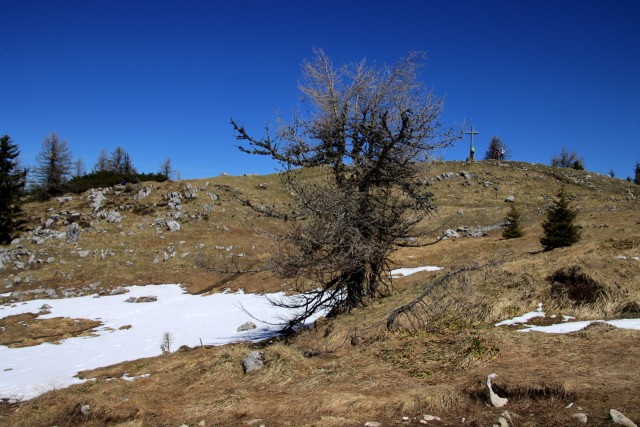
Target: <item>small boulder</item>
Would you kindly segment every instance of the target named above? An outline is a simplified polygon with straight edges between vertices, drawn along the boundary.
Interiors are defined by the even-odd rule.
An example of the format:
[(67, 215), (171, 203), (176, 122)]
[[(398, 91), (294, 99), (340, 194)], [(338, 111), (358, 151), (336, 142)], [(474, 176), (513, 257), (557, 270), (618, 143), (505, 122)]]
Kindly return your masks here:
[(58, 197), (57, 200), (60, 204), (64, 204), (64, 203), (72, 200), (72, 197), (68, 196), (61, 196), (63, 197)]
[(75, 222), (71, 224), (68, 226), (65, 237), (67, 243), (74, 244), (78, 241), (81, 233), (81, 229), (79, 225)]
[(243, 369), (245, 374), (264, 368), (263, 352), (257, 351), (252, 351), (243, 359), (242, 363)]
[(139, 303), (154, 302), (158, 300), (157, 296), (149, 296), (133, 297), (133, 296), (126, 299), (125, 302), (132, 303)]
[(166, 222), (166, 225), (169, 231), (173, 232), (182, 230), (181, 229), (181, 224), (174, 220), (170, 220)]
[(622, 425), (626, 427), (637, 427), (637, 425), (623, 414), (621, 412), (614, 409), (610, 409), (610, 414), (612, 421), (616, 424)]
[(96, 212), (102, 207), (106, 200), (106, 198), (103, 192), (102, 191), (92, 190), (92, 192), (88, 197), (89, 200), (92, 200), (91, 207), (93, 208), (94, 212)]
[(105, 217), (108, 223), (117, 223), (121, 222), (122, 218), (122, 217), (119, 212), (115, 211), (110, 211), (105, 214)]
[(459, 238), (460, 236), (460, 234), (454, 230), (452, 229), (447, 229), (444, 233), (443, 239), (451, 238)]
[(151, 189), (150, 187), (145, 187), (141, 189), (140, 189), (137, 195), (137, 199), (142, 199), (149, 196), (150, 195), (152, 190)]
[(515, 196), (511, 195), (505, 198), (505, 202), (511, 203), (515, 202)]
[(241, 325), (237, 328), (237, 332), (241, 332), (256, 329), (257, 327), (254, 322), (249, 321)]
[(582, 412), (578, 412), (580, 413), (573, 414), (572, 417), (582, 424), (586, 424), (588, 421), (588, 419), (587, 414), (586, 414)]
[(109, 292), (110, 295), (118, 295), (123, 294), (128, 292), (128, 291), (125, 287), (121, 286), (119, 286), (114, 289), (110, 291)]
[(472, 179), (472, 175), (469, 173), (465, 171), (461, 171), (460, 174), (464, 179), (468, 180)]

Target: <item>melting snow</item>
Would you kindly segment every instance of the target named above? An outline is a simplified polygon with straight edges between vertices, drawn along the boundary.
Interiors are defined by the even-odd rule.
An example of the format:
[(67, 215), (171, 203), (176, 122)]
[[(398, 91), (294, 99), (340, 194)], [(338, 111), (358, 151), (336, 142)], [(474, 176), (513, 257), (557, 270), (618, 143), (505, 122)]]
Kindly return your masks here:
[(515, 325), (516, 324), (525, 323), (530, 320), (536, 317), (545, 317), (545, 313), (542, 310), (542, 304), (540, 303), (535, 311), (529, 312), (511, 319), (505, 320), (495, 324), (495, 326)]
[[(53, 300), (34, 300), (18, 304), (0, 306), (0, 318), (23, 313), (39, 313), (42, 305), (46, 303), (51, 306), (49, 314), (40, 314), (39, 319), (62, 317), (99, 320), (102, 324), (97, 330), (97, 336), (78, 337), (66, 339), (59, 344), (44, 343), (36, 346), (17, 348), (0, 347), (0, 398), (17, 399), (30, 399), (49, 390), (83, 382), (74, 376), (79, 372), (131, 360), (159, 355), (163, 332), (171, 332), (173, 339), (171, 349), (178, 349), (181, 345), (198, 346), (201, 339), (204, 344), (220, 345), (243, 340), (254, 341), (276, 335), (278, 328), (268, 323), (281, 323), (283, 318), (288, 318), (292, 313), (286, 309), (275, 307), (263, 296), (254, 294), (228, 293), (205, 296), (188, 294), (178, 285), (164, 285), (130, 286), (126, 294), (102, 297), (92, 296)], [(125, 303), (126, 298), (155, 295), (158, 301), (142, 303)], [(251, 319), (259, 327), (253, 331), (236, 332), (236, 327)], [(284, 298), (283, 293), (266, 295), (274, 299)], [(252, 319), (247, 312), (263, 321)], [(119, 329), (128, 325), (132, 326), (127, 329)]]
[[(208, 345), (221, 345), (237, 341), (256, 341), (278, 334), (278, 324), (295, 314), (286, 309), (274, 306), (268, 301), (286, 298), (283, 293), (260, 295), (228, 292), (206, 296), (188, 294), (178, 285), (164, 285), (130, 286), (127, 294), (99, 297), (95, 295), (55, 300), (34, 300), (22, 303), (0, 306), (0, 318), (25, 313), (37, 313), (39, 319), (62, 317), (98, 320), (103, 324), (96, 329), (95, 336), (76, 337), (63, 340), (58, 344), (45, 343), (35, 346), (19, 348), (0, 347), (0, 398), (13, 399), (30, 399), (52, 389), (61, 388), (85, 381), (75, 377), (78, 372), (131, 360), (159, 355), (163, 334), (170, 331), (173, 338), (171, 348), (176, 349), (183, 345), (198, 346), (201, 342)], [(402, 268), (390, 271), (393, 277), (403, 277), (423, 271), (438, 271), (440, 267), (426, 267)], [(157, 302), (127, 303), (125, 299), (152, 295), (157, 297)], [(237, 333), (237, 327), (250, 320), (257, 324), (258, 329)], [(46, 314), (40, 310), (44, 303), (52, 306)], [(319, 313), (307, 322), (311, 322), (324, 313)], [(123, 380), (135, 379), (124, 375)]]
[(616, 320), (609, 320), (605, 321), (601, 320), (593, 320), (572, 322), (568, 322), (560, 324), (556, 324), (545, 326), (536, 326), (526, 325), (527, 328), (519, 331), (520, 332), (526, 332), (535, 331), (547, 333), (568, 333), (578, 331), (585, 328), (592, 323), (601, 322), (623, 329), (629, 329), (640, 330), (640, 319), (618, 319)]
[(524, 328), (517, 332), (529, 332), (534, 331), (559, 334), (575, 332), (584, 329), (589, 325), (596, 322), (603, 322), (622, 329), (631, 329), (640, 330), (640, 319), (597, 320), (592, 320), (571, 322), (575, 317), (563, 315), (563, 323), (554, 324), (545, 326), (528, 325), (526, 322), (535, 317), (545, 317), (545, 313), (542, 310), (542, 304), (538, 304), (538, 310), (523, 314), (523, 315), (496, 323), (495, 326), (500, 326), (520, 324), (524, 324)]
[(406, 268), (402, 268), (391, 270), (391, 277), (396, 278), (407, 276), (423, 271), (437, 271), (442, 269), (441, 267), (429, 266), (422, 266), (424, 267)]

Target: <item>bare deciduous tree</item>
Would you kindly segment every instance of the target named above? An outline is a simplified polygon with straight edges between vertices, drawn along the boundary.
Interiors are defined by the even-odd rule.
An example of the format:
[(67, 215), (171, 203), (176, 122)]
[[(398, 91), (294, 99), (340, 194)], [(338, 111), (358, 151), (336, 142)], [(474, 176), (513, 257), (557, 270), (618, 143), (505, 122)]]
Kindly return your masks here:
[(175, 172), (172, 166), (170, 157), (169, 159), (168, 157), (164, 162), (160, 164), (159, 169), (159, 173), (167, 177), (168, 180), (172, 180), (175, 174)]
[[(427, 231), (418, 229), (425, 216), (434, 209), (430, 195), (417, 181), (420, 164), (433, 150), (450, 145), (460, 134), (443, 128), (438, 120), (443, 104), (428, 91), (417, 75), (421, 53), (411, 53), (393, 66), (370, 66), (365, 61), (335, 67), (323, 51), (317, 49), (315, 61), (303, 63), (303, 79), (299, 86), (306, 109), (294, 117), (292, 122), (282, 124), (273, 135), (268, 130), (262, 139), (253, 139), (237, 121), (231, 121), (243, 152), (271, 157), (284, 165), (286, 181), (294, 196), (290, 218), (303, 218), (288, 225), (288, 231), (278, 237), (279, 250), (271, 259), (267, 267), (288, 281), (301, 295), (292, 301), (275, 303), (299, 310), (284, 326), (289, 329), (324, 308), (330, 308), (330, 315), (346, 312), (386, 293), (391, 282), (389, 257), (400, 245), (419, 244)], [(324, 182), (309, 183), (299, 178), (308, 167), (325, 167), (328, 173)]]
[(570, 151), (565, 147), (563, 147), (561, 153), (552, 157), (551, 161), (551, 165), (557, 167), (561, 167), (572, 168), (580, 170), (584, 170), (584, 162), (582, 158), (574, 151)]
[(118, 146), (111, 154), (111, 158), (109, 160), (109, 167), (108, 169), (119, 174), (135, 174), (136, 170), (134, 167), (130, 156), (122, 147)]
[(97, 161), (94, 167), (94, 171), (98, 172), (102, 171), (106, 171), (109, 170), (109, 159), (107, 153), (105, 149), (102, 149), (100, 153)]
[(68, 180), (72, 167), (72, 157), (71, 152), (66, 141), (61, 141), (56, 133), (54, 132), (44, 139), (41, 152), (37, 155), (36, 159), (37, 165), (34, 169), (34, 176), (36, 180), (36, 184), (49, 196), (59, 193), (63, 190), (63, 186)]
[(79, 177), (85, 175), (86, 173), (84, 162), (81, 158), (80, 158), (73, 162), (73, 176), (75, 177)]

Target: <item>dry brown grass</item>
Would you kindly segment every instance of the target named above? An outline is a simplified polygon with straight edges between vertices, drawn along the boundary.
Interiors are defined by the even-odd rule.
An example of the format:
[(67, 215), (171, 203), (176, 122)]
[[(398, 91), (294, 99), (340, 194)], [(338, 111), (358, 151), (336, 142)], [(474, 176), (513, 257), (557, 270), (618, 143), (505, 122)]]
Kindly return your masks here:
[(0, 319), (0, 329), (3, 333), (0, 337), (0, 345), (5, 345), (12, 348), (32, 346), (47, 342), (57, 343), (66, 338), (91, 335), (96, 328), (101, 325), (101, 322), (85, 319), (54, 318), (48, 319), (38, 319), (36, 314), (32, 313), (25, 313), (18, 315), (10, 316)]
[[(499, 228), (482, 237), (451, 239), (429, 247), (399, 250), (394, 259), (398, 266), (440, 265), (444, 272), (425, 272), (394, 280), (394, 294), (338, 318), (325, 319), (285, 340), (256, 345), (238, 344), (215, 348), (204, 348), (123, 363), (82, 373), (97, 380), (48, 393), (16, 407), (2, 406), (0, 425), (31, 426), (72, 425), (104, 426), (195, 425), (204, 420), (207, 426), (246, 425), (247, 421), (258, 419), (267, 426), (361, 426), (370, 419), (388, 425), (402, 425), (401, 416), (410, 416), (412, 426), (424, 412), (443, 417), (443, 425), (457, 425), (464, 416), (467, 425), (492, 425), (503, 410), (488, 407), (484, 385), (488, 373), (499, 373), (494, 389), (511, 400), (507, 407), (518, 426), (574, 425), (573, 409), (564, 409), (571, 401), (588, 413), (591, 425), (606, 425), (608, 409), (617, 408), (635, 421), (640, 420), (640, 349), (637, 345), (639, 333), (596, 324), (580, 332), (564, 335), (519, 332), (513, 327), (494, 328), (493, 323), (532, 310), (541, 302), (547, 315), (569, 314), (584, 319), (640, 316), (640, 262), (629, 258), (640, 255), (639, 203), (637, 186), (596, 174), (513, 162), (479, 162), (472, 164), (449, 162), (433, 164), (425, 174), (430, 177), (446, 172), (466, 171), (474, 175), (468, 182), (460, 176), (431, 184), (440, 211), (425, 226), (447, 222), (446, 228), (493, 225), (502, 221), (508, 209), (504, 197), (514, 194), (522, 212), (524, 238), (503, 240)], [(208, 191), (221, 195), (207, 220), (186, 219), (181, 232), (157, 234), (151, 220), (164, 211), (162, 194), (180, 189), (185, 183), (155, 184), (151, 198), (133, 202), (122, 197), (117, 204), (135, 204), (121, 224), (97, 224), (83, 235), (78, 245), (87, 250), (113, 248), (117, 257), (68, 257), (73, 246), (57, 242), (24, 246), (67, 260), (66, 264), (35, 264), (13, 274), (32, 275), (35, 281), (19, 287), (61, 286), (73, 288), (100, 280), (106, 288), (124, 284), (181, 282), (193, 292), (214, 292), (225, 287), (242, 288), (252, 291), (283, 289), (283, 283), (264, 274), (217, 275), (196, 266), (192, 256), (199, 253), (211, 260), (222, 260), (228, 253), (214, 246), (235, 246), (230, 252), (246, 254), (248, 260), (263, 261), (273, 247), (268, 235), (283, 226), (239, 203), (236, 194), (256, 204), (281, 204), (287, 199), (277, 175), (262, 177), (221, 177), (190, 182), (201, 188), (198, 199), (184, 203), (188, 216), (202, 211)], [(415, 298), (440, 275), (474, 262), (485, 263), (499, 260), (501, 264), (465, 275), (447, 288), (447, 307), (427, 314), (421, 328), (386, 331), (386, 321), (391, 311)], [(575, 246), (541, 253), (541, 223), (547, 204), (563, 182), (574, 196), (583, 238)], [(597, 297), (581, 304), (554, 289), (548, 277), (559, 270), (576, 267), (598, 285)], [(254, 347), (265, 353), (266, 368), (244, 376), (240, 360)], [(27, 207), (36, 220), (49, 208), (86, 211), (87, 200), (77, 198), (61, 207), (55, 202)], [(155, 256), (172, 243), (178, 255), (166, 262), (151, 264)], [(126, 373), (131, 376), (152, 375), (131, 382), (120, 379)], [(89, 417), (78, 412), (84, 403), (93, 407)], [(322, 171), (313, 171), (312, 179), (321, 179)], [(146, 210), (155, 213), (150, 217), (138, 214)], [(266, 190), (257, 187), (266, 182)]]

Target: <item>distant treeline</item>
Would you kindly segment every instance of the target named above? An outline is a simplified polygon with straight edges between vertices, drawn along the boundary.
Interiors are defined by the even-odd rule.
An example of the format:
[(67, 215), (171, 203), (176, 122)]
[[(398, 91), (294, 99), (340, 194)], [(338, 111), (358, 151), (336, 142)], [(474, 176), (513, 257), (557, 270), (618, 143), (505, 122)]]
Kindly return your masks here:
[(65, 192), (80, 193), (92, 188), (101, 188), (110, 187), (118, 184), (135, 183), (147, 181), (163, 182), (169, 180), (166, 175), (159, 173), (119, 173), (114, 171), (102, 170), (79, 176), (75, 176), (65, 184), (64, 188)]

